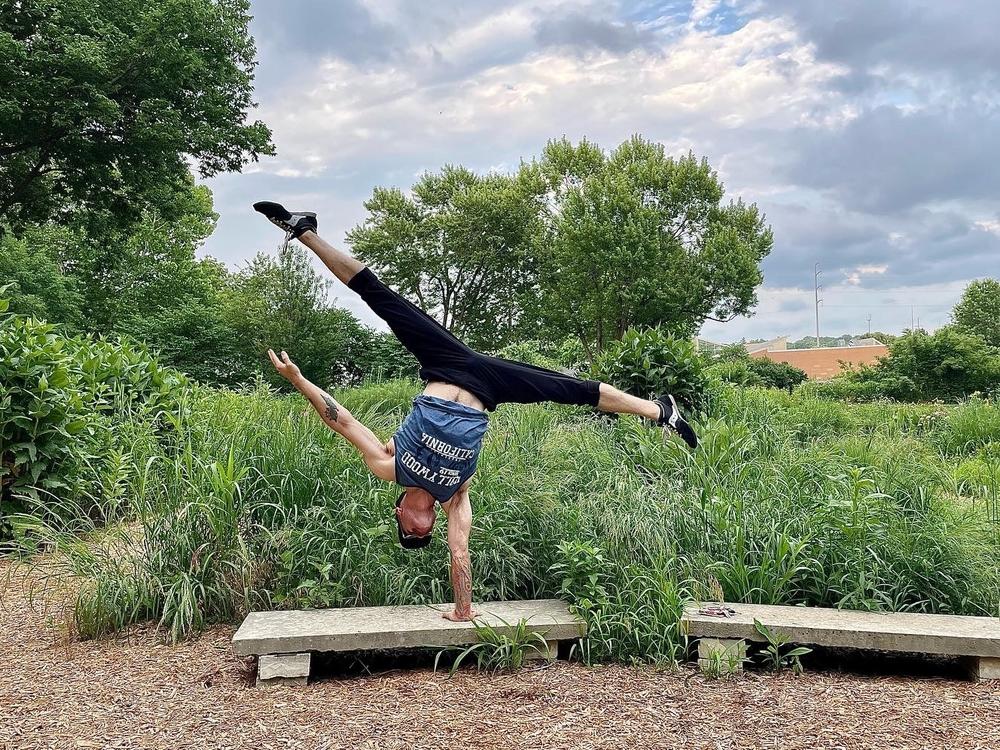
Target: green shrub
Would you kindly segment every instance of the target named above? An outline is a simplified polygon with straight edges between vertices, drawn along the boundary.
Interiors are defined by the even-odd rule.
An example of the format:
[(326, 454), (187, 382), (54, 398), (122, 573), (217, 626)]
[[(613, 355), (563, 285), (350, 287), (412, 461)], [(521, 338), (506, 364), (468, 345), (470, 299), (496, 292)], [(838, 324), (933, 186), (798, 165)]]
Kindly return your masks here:
[(532, 339), (525, 339), (506, 346), (499, 350), (496, 354), (500, 357), (558, 371), (577, 371), (584, 367), (586, 357), (584, 349), (579, 340), (575, 338), (568, 338), (558, 343), (544, 340)]
[(0, 485), (4, 489), (1, 501), (9, 504), (15, 495), (27, 495), (37, 500), (40, 492), (57, 492), (69, 489), (82, 462), (94, 456), (87, 450), (99, 433), (108, 429), (108, 425), (88, 397), (93, 389), (83, 387), (84, 373), (75, 348), (50, 325), (20, 316), (4, 315), (0, 320)]
[[(673, 662), (685, 651), (680, 613), (691, 598), (764, 603), (982, 615), (1000, 614), (1000, 540), (989, 466), (966, 467), (960, 479), (934, 442), (955, 408), (888, 404), (850, 406), (764, 388), (727, 388), (720, 397), (718, 417), (703, 425), (702, 446), (694, 453), (629, 415), (610, 422), (559, 407), (529, 406), (500, 410), (492, 416), (473, 490), (475, 601), (563, 596), (586, 617), (590, 632), (578, 651), (585, 660)], [(99, 635), (145, 619), (159, 622), (172, 639), (215, 621), (233, 621), (250, 609), (435, 603), (449, 601), (448, 556), (442, 527), (427, 550), (415, 555), (398, 548), (392, 516), (393, 488), (373, 479), (351, 446), (325, 428), (302, 400), (260, 388), (238, 392), (198, 391), (166, 447), (148, 439), (136, 443), (122, 488), (131, 501), (131, 521), (85, 544), (40, 522), (35, 533), (60, 545), (63, 554), (50, 557), (83, 584), (74, 610), (80, 634)], [(377, 384), (337, 394), (382, 440), (390, 437), (418, 386), (406, 381)], [(968, 487), (971, 497), (955, 498), (959, 487)], [(999, 409), (985, 400), (976, 409)], [(976, 453), (989, 463), (985, 446)]]
[(706, 370), (706, 374), (725, 382), (744, 387), (756, 387), (764, 385), (764, 379), (754, 370), (747, 356), (746, 360), (735, 360), (721, 361), (709, 366)]
[(764, 357), (762, 358), (752, 358), (752, 370), (761, 380), (764, 385), (775, 388), (790, 390), (806, 380), (806, 372), (788, 363), (777, 362)]
[(591, 377), (614, 385), (624, 391), (643, 398), (649, 398), (664, 393), (671, 393), (686, 408), (693, 411), (704, 411), (708, 409), (710, 388), (703, 361), (689, 340), (675, 337), (658, 328), (640, 329), (628, 329), (621, 339), (598, 356), (590, 373)]
[[(105, 515), (98, 507), (107, 499), (117, 508), (121, 500), (115, 489), (118, 474), (129, 470), (123, 457), (143, 430), (156, 428), (164, 412), (176, 413), (180, 395), (188, 385), (183, 375), (161, 366), (145, 347), (125, 340), (115, 342), (87, 337), (63, 337), (49, 324), (21, 316), (0, 313), (0, 517), (29, 508), (69, 520), (84, 515)], [(5, 521), (0, 539), (10, 536), (10, 521)]]
[(805, 371), (786, 363), (777, 362), (765, 357), (759, 358), (751, 357), (743, 345), (730, 345), (722, 349), (714, 358), (714, 364), (708, 368), (709, 374), (723, 381), (742, 386), (762, 386), (790, 390), (807, 379)]

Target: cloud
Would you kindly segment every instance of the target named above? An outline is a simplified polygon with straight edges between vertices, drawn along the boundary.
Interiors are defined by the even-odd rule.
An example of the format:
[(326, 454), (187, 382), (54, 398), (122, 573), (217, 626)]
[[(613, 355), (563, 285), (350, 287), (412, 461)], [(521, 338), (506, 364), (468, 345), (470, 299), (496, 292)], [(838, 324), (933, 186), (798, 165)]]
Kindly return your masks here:
[(775, 230), (775, 248), (766, 261), (756, 317), (709, 328), (724, 340), (810, 331), (813, 264), (823, 267), (830, 323), (859, 332), (858, 311), (833, 293), (872, 307), (877, 329), (910, 324), (893, 289), (928, 298), (924, 321), (946, 319), (947, 305), (966, 279), (1000, 274), (1000, 229), (995, 206), (1000, 174), (989, 166), (1000, 152), (1000, 50), (991, 30), (1000, 24), (1000, 4), (969, 0), (959, 12), (947, 3), (851, 0), (835, 3), (802, 3), (797, 0), (518, 0), (502, 4), (478, 0), (417, 4), (403, 0), (290, 0), (282, 4), (255, 2), (253, 29), (259, 43), (258, 113), (274, 130), (278, 152), (244, 173), (212, 180), (221, 221), (205, 249), (233, 263), (274, 242), (246, 211), (253, 199), (274, 197), (320, 211), (321, 227), (336, 241), (365, 215), (362, 204), (376, 185), (410, 186), (419, 172), (458, 162), (479, 170), (510, 168), (537, 155), (551, 137), (589, 138), (610, 149), (635, 132), (663, 142), (670, 152), (706, 155), (725, 182), (728, 193), (758, 203)]
[(620, 53), (626, 53), (638, 48), (649, 48), (655, 46), (656, 36), (653, 31), (640, 28), (634, 23), (595, 18), (582, 12), (574, 12), (563, 15), (552, 15), (539, 20), (535, 26), (535, 39), (543, 46), (554, 46), (582, 50), (597, 49)]

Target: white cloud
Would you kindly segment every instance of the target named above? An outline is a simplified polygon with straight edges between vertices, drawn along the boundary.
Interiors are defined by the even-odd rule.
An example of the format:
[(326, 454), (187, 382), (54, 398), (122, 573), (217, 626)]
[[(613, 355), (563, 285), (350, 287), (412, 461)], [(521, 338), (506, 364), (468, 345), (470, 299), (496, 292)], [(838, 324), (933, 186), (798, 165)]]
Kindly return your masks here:
[(987, 220), (983, 221), (978, 221), (974, 224), (979, 230), (1000, 236), (1000, 220)]
[[(815, 60), (809, 46), (799, 41), (793, 28), (781, 19), (751, 21), (735, 33), (718, 36), (691, 29), (677, 40), (664, 35), (659, 49), (638, 48), (624, 54), (604, 51), (583, 56), (559, 49), (531, 49), (511, 60), (499, 59), (501, 49), (528, 44), (539, 9), (524, 2), (481, 19), (478, 23), (412, 49), (407, 62), (373, 67), (336, 59), (323, 60), (307, 87), (263, 103), (261, 115), (273, 128), (280, 158), (263, 162), (264, 170), (293, 170), (315, 176), (342, 160), (367, 159), (372, 153), (410, 155), (418, 147), (460, 154), (474, 148), (491, 152), (488, 163), (516, 163), (525, 153), (511, 153), (516, 143), (540, 144), (565, 132), (572, 137), (586, 135), (604, 144), (615, 144), (638, 129), (655, 138), (674, 139), (704, 148), (714, 141), (723, 152), (740, 138), (730, 130), (747, 126), (781, 130), (805, 124), (826, 127), (849, 116), (849, 109), (831, 100), (824, 87), (841, 69)], [(439, 80), (440, 65), (466, 64), (469, 73)]]

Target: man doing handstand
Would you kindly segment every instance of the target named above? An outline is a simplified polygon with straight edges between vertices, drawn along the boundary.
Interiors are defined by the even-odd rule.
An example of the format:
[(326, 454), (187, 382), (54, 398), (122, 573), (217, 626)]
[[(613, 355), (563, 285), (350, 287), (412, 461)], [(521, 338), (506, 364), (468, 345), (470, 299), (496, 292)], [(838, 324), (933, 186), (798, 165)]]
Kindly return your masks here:
[(594, 380), (584, 380), (542, 368), (473, 351), (431, 317), (378, 280), (375, 274), (358, 260), (338, 250), (318, 236), (315, 213), (293, 213), (273, 202), (258, 202), (253, 207), (286, 232), (286, 240), (296, 238), (313, 251), (339, 280), (358, 294), (417, 359), (425, 389), (413, 402), (413, 409), (393, 437), (386, 444), (327, 393), (305, 378), (286, 352), (267, 351), (277, 371), (309, 400), (328, 426), (356, 446), (372, 473), (381, 479), (404, 487), (396, 502), (395, 514), (400, 544), (410, 550), (428, 545), (436, 518), (435, 503), (439, 503), (447, 517), (447, 537), (455, 602), (453, 610), (443, 616), (453, 621), (472, 620), (477, 614), (472, 608), (472, 574), (468, 543), (473, 520), (468, 487), (475, 470), (488, 422), (487, 413), (502, 403), (534, 403), (546, 401), (595, 407), (606, 412), (636, 414), (677, 432), (692, 449), (698, 445), (694, 431), (679, 413), (675, 399), (669, 393), (654, 400), (641, 399)]

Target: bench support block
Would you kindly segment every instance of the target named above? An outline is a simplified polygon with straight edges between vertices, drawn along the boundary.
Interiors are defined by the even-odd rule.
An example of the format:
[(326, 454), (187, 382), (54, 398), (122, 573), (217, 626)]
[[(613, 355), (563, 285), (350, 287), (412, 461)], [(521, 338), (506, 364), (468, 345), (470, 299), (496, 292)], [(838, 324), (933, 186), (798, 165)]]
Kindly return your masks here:
[(722, 676), (742, 673), (747, 650), (745, 640), (734, 639), (700, 638), (698, 642), (698, 662), (702, 672), (712, 676)]
[(990, 680), (1000, 680), (1000, 658), (982, 657), (969, 657), (967, 661), (969, 668), (970, 676), (975, 680), (981, 681)]
[(532, 661), (540, 660), (549, 661), (557, 660), (558, 652), (559, 641), (555, 640), (547, 640), (547, 645), (544, 647), (540, 644), (528, 651), (525, 656), (525, 660)]
[(307, 684), (311, 663), (311, 654), (307, 652), (294, 654), (269, 654), (260, 656), (258, 664), (258, 674), (256, 683), (258, 686), (283, 684), (292, 685), (303, 685)]

